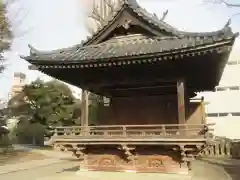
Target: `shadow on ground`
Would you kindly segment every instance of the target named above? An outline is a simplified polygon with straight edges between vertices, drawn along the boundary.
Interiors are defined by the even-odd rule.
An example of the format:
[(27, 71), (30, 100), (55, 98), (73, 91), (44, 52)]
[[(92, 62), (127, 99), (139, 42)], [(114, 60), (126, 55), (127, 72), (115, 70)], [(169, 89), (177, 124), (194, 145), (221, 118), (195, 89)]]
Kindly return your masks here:
[(66, 172), (77, 172), (79, 170), (79, 166), (72, 166), (74, 167), (65, 168), (60, 171), (57, 172), (57, 174), (63, 173)]
[(79, 170), (79, 166), (74, 166), (74, 167), (63, 169), (62, 172), (75, 172)]

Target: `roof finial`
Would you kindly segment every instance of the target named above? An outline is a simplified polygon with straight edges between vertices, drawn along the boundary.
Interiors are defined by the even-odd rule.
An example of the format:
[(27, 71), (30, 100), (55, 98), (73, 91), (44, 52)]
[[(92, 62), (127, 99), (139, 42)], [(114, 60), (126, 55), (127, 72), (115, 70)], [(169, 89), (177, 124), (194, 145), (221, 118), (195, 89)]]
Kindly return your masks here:
[(35, 53), (39, 51), (32, 46), (33, 45), (28, 44), (28, 46), (30, 49), (30, 54), (37, 54)]
[(21, 59), (26, 59), (26, 56), (22, 55), (19, 55)]
[(239, 32), (238, 32), (234, 34), (236, 38), (239, 36)]
[(230, 17), (224, 27), (225, 28), (229, 27), (231, 23), (231, 19)]
[(163, 15), (160, 20), (163, 21), (164, 21), (164, 20), (166, 17), (168, 13), (168, 11), (167, 9), (164, 13), (163, 11)]

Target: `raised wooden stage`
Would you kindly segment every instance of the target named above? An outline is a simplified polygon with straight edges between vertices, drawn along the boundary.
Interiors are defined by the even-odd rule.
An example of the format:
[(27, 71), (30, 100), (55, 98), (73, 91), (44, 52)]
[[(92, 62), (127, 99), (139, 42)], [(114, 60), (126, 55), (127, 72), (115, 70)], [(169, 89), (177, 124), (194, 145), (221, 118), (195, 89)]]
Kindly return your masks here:
[(63, 151), (70, 151), (81, 160), (80, 165), (80, 169), (89, 170), (114, 171), (152, 172), (177, 173), (187, 173), (190, 168), (191, 170), (190, 163), (201, 149), (206, 145), (211, 142), (212, 139), (209, 133), (213, 124), (201, 125), (172, 125), (136, 125), (114, 126), (64, 127), (59, 127), (55, 129), (55, 133), (53, 137), (54, 144), (54, 148)]

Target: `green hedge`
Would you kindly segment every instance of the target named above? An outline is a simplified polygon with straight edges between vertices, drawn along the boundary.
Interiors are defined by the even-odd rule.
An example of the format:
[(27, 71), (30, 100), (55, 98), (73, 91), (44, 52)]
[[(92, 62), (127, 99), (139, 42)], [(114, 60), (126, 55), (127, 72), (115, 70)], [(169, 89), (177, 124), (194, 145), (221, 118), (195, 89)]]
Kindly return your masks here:
[(3, 134), (0, 138), (0, 153), (3, 153), (7, 152), (12, 149), (12, 146), (11, 141), (8, 136), (9, 135), (4, 135), (3, 137)]
[(20, 123), (15, 129), (15, 135), (18, 143), (23, 144), (44, 145), (44, 140), (45, 126), (42, 125), (38, 123), (34, 123), (24, 122), (22, 123)]

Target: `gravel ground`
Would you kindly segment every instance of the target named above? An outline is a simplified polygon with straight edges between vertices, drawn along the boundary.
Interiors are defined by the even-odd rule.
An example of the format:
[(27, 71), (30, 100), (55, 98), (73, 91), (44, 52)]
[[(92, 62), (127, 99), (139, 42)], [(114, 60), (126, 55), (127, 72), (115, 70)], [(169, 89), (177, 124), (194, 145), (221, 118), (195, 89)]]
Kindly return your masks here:
[(157, 180), (161, 179), (168, 180), (230, 180), (222, 168), (211, 164), (205, 163), (207, 162), (196, 161), (193, 166), (194, 170), (192, 173), (192, 177), (184, 175), (164, 174), (159, 174), (155, 173), (149, 174), (122, 173), (98, 172), (79, 172), (77, 173), (79, 165), (79, 161), (64, 161), (50, 165), (34, 168), (28, 170), (24, 170), (16, 172), (0, 175), (0, 179), (9, 180), (16, 180), (14, 179), (23, 180), (27, 179), (30, 180), (77, 180), (81, 179), (88, 180), (102, 180), (109, 179), (113, 180), (132, 179), (144, 180), (146, 179)]
[(4, 153), (0, 153), (0, 166), (3, 165), (10, 164), (14, 164), (16, 163), (29, 161), (34, 160), (38, 160), (48, 158), (44, 155), (39, 153), (33, 152), (27, 152), (19, 150), (13, 150), (12, 152)]
[(64, 161), (62, 162), (61, 162), (49, 165), (33, 168), (26, 170), (21, 170), (17, 172), (7, 173), (9, 174), (4, 174), (0, 175), (0, 179), (3, 180), (17, 180), (15, 179), (22, 180), (35, 180), (43, 178), (43, 179), (48, 177), (59, 176), (66, 174), (68, 174), (75, 175), (78, 168), (79, 162), (75, 161)]
[(82, 179), (87, 180), (102, 180), (109, 179), (113, 180), (132, 179), (134, 178), (140, 180), (145, 180), (147, 176), (149, 180), (161, 179), (168, 180), (188, 180), (192, 179), (188, 176), (181, 175), (157, 174), (140, 174), (128, 173), (124, 173), (96, 172), (81, 172), (77, 173), (79, 165), (79, 161), (65, 161), (63, 162), (46, 166), (42, 167), (35, 168), (7, 174), (0, 175), (0, 179), (9, 180), (16, 180), (14, 179), (22, 180), (26, 180), (24, 179), (31, 180), (76, 180)]
[[(122, 173), (98, 172), (79, 172), (79, 160), (68, 159), (62, 160), (64, 159), (61, 153), (57, 154), (58, 153), (46, 150), (35, 150), (38, 152), (42, 151), (41, 153), (48, 156), (53, 158), (56, 162), (50, 164), (46, 163), (40, 166), (40, 161), (36, 160), (33, 166), (27, 170), (21, 170), (0, 175), (0, 180), (16, 180), (14, 179), (23, 180), (77, 180), (81, 179), (86, 180), (106, 180), (104, 179), (119, 180), (125, 179), (127, 180), (131, 179), (146, 180), (157, 180), (161, 179), (166, 180), (240, 180), (240, 161), (232, 160), (218, 160), (214, 159), (206, 160), (198, 160), (193, 163), (193, 170), (189, 176), (184, 175), (164, 174), (159, 174), (155, 173), (149, 174)], [(22, 168), (25, 164), (27, 168), (27, 163), (20, 163)], [(43, 159), (42, 161), (46, 162), (52, 160)], [(52, 157), (54, 153), (55, 154), (55, 158)], [(1, 165), (0, 170), (1, 172)]]
[(194, 170), (191, 172), (192, 176), (192, 180), (232, 180), (228, 178), (230, 177), (229, 176), (226, 172), (222, 166), (220, 166), (203, 161), (197, 160), (195, 161), (194, 161), (192, 169)]

